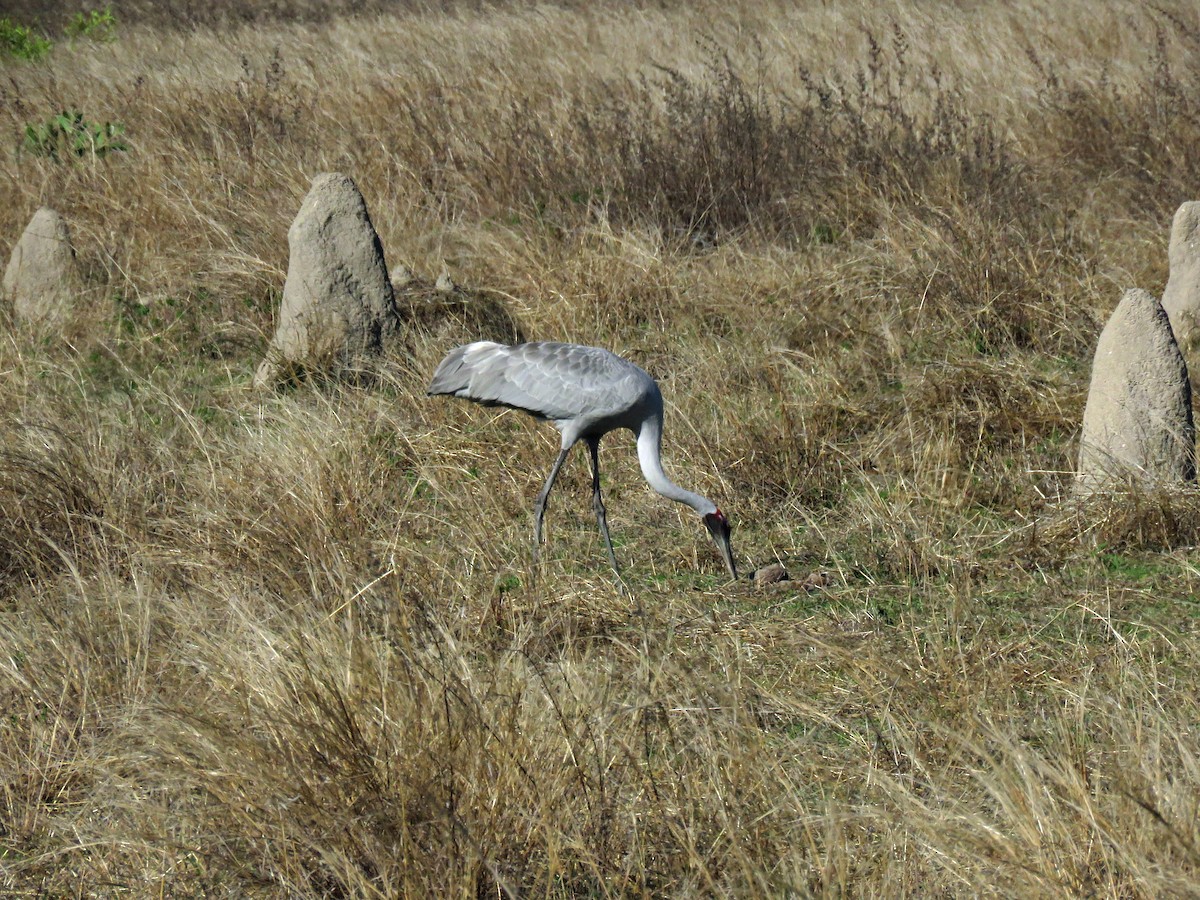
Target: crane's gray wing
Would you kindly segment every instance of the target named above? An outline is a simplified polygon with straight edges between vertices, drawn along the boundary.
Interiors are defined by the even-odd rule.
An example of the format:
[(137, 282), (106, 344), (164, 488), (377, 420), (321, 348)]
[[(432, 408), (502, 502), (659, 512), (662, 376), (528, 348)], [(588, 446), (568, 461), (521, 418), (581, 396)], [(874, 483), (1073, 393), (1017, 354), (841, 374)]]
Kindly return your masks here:
[(560, 421), (579, 417), (598, 418), (619, 414), (635, 405), (653, 385), (652, 379), (638, 367), (604, 349), (564, 343), (538, 342), (509, 346), (488, 342), (476, 342), (452, 350), (439, 365), (427, 390), (430, 395), (447, 394), (469, 399), (485, 405), (500, 405), (520, 409), (542, 418)]

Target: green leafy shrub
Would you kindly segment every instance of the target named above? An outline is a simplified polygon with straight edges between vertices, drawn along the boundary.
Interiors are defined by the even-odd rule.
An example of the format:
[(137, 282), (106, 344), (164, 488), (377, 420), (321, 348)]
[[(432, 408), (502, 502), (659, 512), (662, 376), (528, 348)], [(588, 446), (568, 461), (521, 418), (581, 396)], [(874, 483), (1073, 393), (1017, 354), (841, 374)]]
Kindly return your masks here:
[(124, 151), (128, 149), (122, 138), (124, 126), (118, 123), (88, 121), (78, 110), (65, 110), (43, 124), (26, 126), (23, 145), (25, 150), (39, 156), (46, 156), (58, 160), (68, 155), (102, 157), (112, 152)]
[(66, 31), (67, 35), (72, 38), (86, 38), (97, 41), (109, 42), (116, 39), (116, 21), (110, 5), (101, 10), (82, 11), (78, 12), (67, 26)]
[(30, 61), (39, 59), (49, 52), (52, 43), (47, 39), (36, 35), (30, 28), (19, 25), (8, 18), (0, 18), (0, 57), (9, 56)]

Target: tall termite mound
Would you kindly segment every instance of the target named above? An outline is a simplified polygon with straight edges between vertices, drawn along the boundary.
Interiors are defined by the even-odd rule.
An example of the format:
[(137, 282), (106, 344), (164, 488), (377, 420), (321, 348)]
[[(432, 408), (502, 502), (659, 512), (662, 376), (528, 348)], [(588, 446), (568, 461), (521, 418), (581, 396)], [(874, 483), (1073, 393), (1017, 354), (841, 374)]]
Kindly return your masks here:
[(338, 172), (317, 175), (288, 233), (289, 261), (277, 329), (255, 378), (255, 386), (270, 386), (290, 374), (313, 370), (352, 372), (368, 368), (390, 338), (400, 330), (401, 322), (378, 235), (373, 227), (363, 197), (352, 179)]
[(1200, 202), (1190, 201), (1182, 204), (1175, 213), (1172, 225), (1169, 247), (1169, 277), (1162, 298), (1162, 305), (1168, 317), (1176, 339), (1193, 376), (1200, 376), (1200, 278)]
[(3, 294), (12, 304), (16, 322), (37, 328), (61, 325), (73, 310), (82, 287), (82, 281), (66, 223), (55, 210), (43, 206), (37, 210), (14, 248), (2, 282)]
[(1127, 290), (1099, 337), (1082, 428), (1077, 485), (1083, 494), (1133, 481), (1154, 485), (1177, 484), (1195, 479), (1195, 436), (1187, 368), (1164, 308), (1152, 294), (1140, 289)]

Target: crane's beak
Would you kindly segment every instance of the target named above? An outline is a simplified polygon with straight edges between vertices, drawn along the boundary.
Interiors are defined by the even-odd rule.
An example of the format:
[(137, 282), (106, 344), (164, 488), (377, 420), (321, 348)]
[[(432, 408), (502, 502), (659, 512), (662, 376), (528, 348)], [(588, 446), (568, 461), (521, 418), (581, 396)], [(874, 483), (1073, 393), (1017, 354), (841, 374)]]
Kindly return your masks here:
[(705, 523), (715, 544), (721, 555), (733, 580), (737, 581), (737, 572), (731, 545), (731, 529), (725, 518), (705, 517)]

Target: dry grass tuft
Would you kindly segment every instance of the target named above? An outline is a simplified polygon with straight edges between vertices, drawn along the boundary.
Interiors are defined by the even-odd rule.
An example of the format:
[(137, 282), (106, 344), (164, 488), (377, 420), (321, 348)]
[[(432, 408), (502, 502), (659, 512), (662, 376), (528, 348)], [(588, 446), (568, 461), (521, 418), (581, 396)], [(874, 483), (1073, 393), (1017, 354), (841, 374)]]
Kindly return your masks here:
[(51, 427), (38, 427), (19, 422), (6, 424), (6, 428), (24, 439), (23, 443), (8, 447), (0, 455), (0, 494), (7, 521), (0, 545), (0, 582), (15, 579), (38, 579), (58, 570), (82, 553), (93, 537), (96, 521), (104, 515), (101, 503), (95, 495), (96, 473), (89, 471), (86, 452), (74, 443), (71, 436)]

